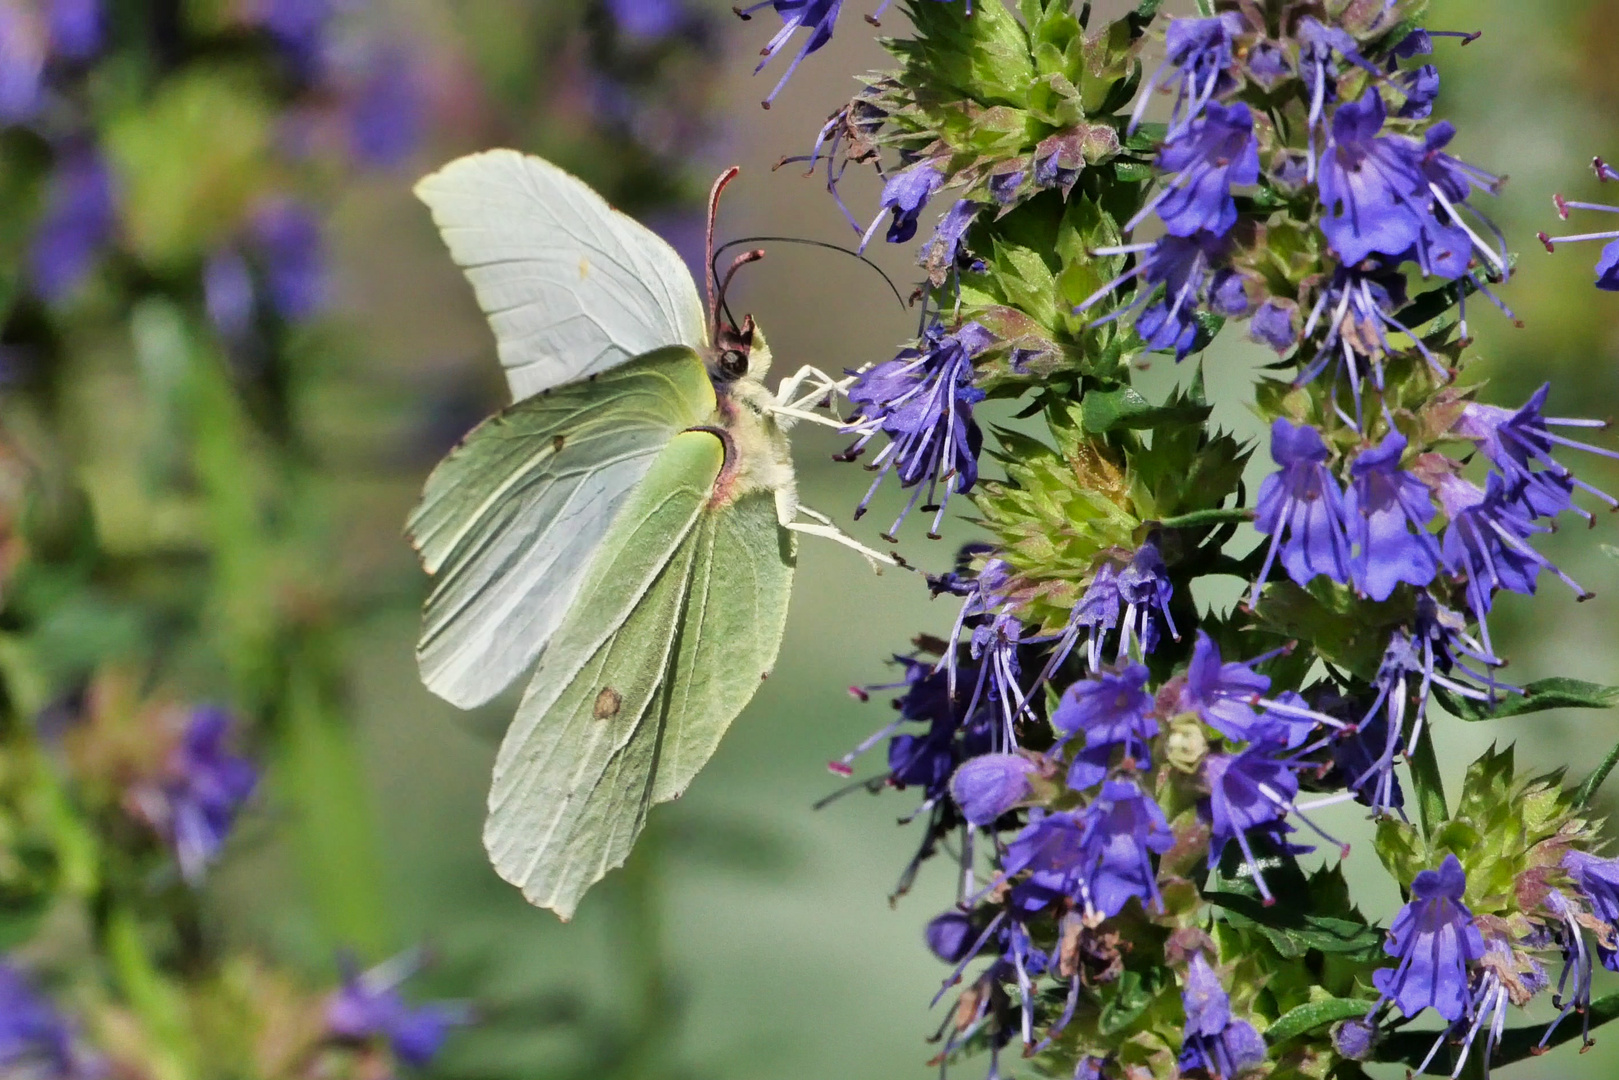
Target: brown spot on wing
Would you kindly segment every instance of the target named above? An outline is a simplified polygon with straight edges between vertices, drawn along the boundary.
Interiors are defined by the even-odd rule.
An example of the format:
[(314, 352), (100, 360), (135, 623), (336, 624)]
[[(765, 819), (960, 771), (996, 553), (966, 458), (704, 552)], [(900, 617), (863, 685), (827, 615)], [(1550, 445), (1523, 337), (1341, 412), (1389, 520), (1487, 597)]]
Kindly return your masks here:
[(597, 720), (606, 720), (616, 716), (620, 710), (622, 702), (622, 697), (617, 691), (610, 687), (603, 687), (596, 697), (592, 711), (593, 718)]
[(554, 453), (559, 453), (563, 450), (566, 441), (564, 435), (558, 434), (552, 438), (552, 447)]

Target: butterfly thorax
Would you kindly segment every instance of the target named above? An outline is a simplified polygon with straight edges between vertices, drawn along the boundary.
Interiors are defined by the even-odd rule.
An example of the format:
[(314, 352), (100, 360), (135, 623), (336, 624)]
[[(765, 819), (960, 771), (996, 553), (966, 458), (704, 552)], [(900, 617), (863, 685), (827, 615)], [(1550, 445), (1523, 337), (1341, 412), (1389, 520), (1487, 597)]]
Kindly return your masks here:
[(727, 505), (752, 492), (765, 491), (775, 494), (779, 505), (796, 506), (796, 486), (788, 438), (776, 420), (772, 408), (774, 397), (762, 381), (770, 366), (772, 356), (760, 333), (755, 335), (748, 357), (748, 372), (735, 380), (713, 379), (717, 405), (710, 425), (726, 440), (726, 460), (709, 505), (716, 507)]

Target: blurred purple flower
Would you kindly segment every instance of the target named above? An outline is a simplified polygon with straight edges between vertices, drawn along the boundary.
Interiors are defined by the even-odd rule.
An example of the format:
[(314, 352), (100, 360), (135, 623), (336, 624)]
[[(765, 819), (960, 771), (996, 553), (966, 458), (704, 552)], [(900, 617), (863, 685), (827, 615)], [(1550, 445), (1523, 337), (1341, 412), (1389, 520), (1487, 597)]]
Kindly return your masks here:
[(78, 1059), (68, 1024), (46, 999), (36, 991), (20, 969), (0, 958), (0, 1075), (26, 1080), (64, 1080), (89, 1073)]
[(326, 44), (325, 35), (334, 14), (334, 0), (258, 0), (257, 16), (259, 21), (282, 48), (296, 70), (306, 77), (314, 75), (322, 66)]
[(75, 143), (64, 149), (51, 176), (45, 214), (36, 231), (29, 256), (35, 287), (43, 298), (53, 303), (67, 299), (81, 284), (104, 247), (110, 242), (117, 222), (112, 175), (101, 155), (88, 143)]
[(26, 122), (34, 117), (41, 105), (42, 81), (47, 52), (46, 30), (40, 24), (30, 7), (15, 0), (0, 0), (0, 123), (7, 124)]
[(1389, 929), (1385, 952), (1399, 961), (1398, 966), (1373, 972), (1373, 983), (1384, 999), (1393, 999), (1405, 1017), (1414, 1017), (1430, 1006), (1447, 1021), (1456, 1022), (1467, 1010), (1469, 982), (1468, 965), (1484, 957), (1484, 940), (1463, 900), (1467, 877), (1455, 855), (1447, 855), (1439, 869), (1421, 871), (1411, 883), (1411, 900), (1399, 912)]
[(51, 50), (57, 55), (70, 60), (85, 60), (101, 49), (103, 37), (103, 14), (101, 0), (50, 0), (48, 14)]
[(271, 305), (280, 316), (291, 322), (305, 321), (319, 314), (328, 301), (328, 284), (320, 226), (312, 207), (289, 199), (273, 199), (259, 208), (251, 222), (251, 233), (262, 253), (268, 297)]
[(650, 41), (666, 38), (681, 29), (688, 19), (687, 0), (605, 0), (604, 6), (618, 30), (628, 38)]
[(407, 1064), (418, 1067), (427, 1065), (438, 1053), (452, 1028), (472, 1022), (468, 1006), (457, 1002), (430, 1002), (415, 1008), (406, 1005), (397, 988), (416, 971), (420, 963), (413, 954), (405, 954), (361, 973), (347, 957), (342, 962), (344, 976), (342, 984), (326, 1002), (326, 1025), (335, 1038), (360, 1041), (384, 1037), (397, 1058)]
[(215, 252), (206, 263), (203, 274), (204, 303), (211, 322), (221, 334), (230, 339), (240, 339), (251, 329), (255, 305), (255, 296), (251, 273), (244, 258), (236, 249), (228, 247)]
[(419, 146), (423, 135), (424, 109), (420, 66), (404, 49), (390, 45), (376, 47), (367, 59), (364, 77), (349, 103), (350, 144), (355, 158), (364, 165), (380, 168), (392, 168), (404, 164)]
[(184, 879), (193, 885), (200, 884), (208, 867), (219, 854), (240, 809), (256, 787), (259, 771), (249, 760), (231, 753), (226, 746), (232, 724), (231, 715), (215, 706), (196, 707), (167, 763), (165, 779), (157, 787), (136, 792), (135, 799), (147, 818), (173, 848)]

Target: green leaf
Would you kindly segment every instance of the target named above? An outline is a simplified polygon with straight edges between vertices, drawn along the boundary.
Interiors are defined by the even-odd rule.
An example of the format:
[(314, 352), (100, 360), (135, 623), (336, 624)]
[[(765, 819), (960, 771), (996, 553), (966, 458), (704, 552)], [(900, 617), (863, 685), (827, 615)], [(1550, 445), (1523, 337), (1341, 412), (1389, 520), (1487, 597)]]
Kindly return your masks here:
[(1166, 528), (1183, 528), (1190, 529), (1224, 523), (1249, 521), (1253, 519), (1254, 513), (1251, 508), (1239, 507), (1233, 507), (1197, 511), (1164, 519), (1158, 523)]
[(1575, 798), (1579, 806), (1588, 806), (1609, 774), (1619, 762), (1619, 743), (1616, 743), (1598, 767), (1579, 788)]
[(1472, 722), (1502, 718), (1562, 708), (1580, 708), (1603, 709), (1619, 705), (1619, 686), (1611, 686), (1574, 679), (1557, 677), (1540, 680), (1523, 686), (1523, 694), (1512, 694), (1497, 702), (1493, 708), (1487, 704), (1466, 699), (1438, 687), (1433, 691), (1447, 711), (1462, 720)]
[(1328, 1024), (1355, 1017), (1365, 1016), (1376, 1004), (1372, 1001), (1343, 998), (1328, 998), (1295, 1007), (1284, 1014), (1264, 1032), (1267, 1041), (1274, 1046)]
[(1280, 904), (1267, 907), (1258, 899), (1236, 893), (1212, 891), (1203, 893), (1205, 900), (1224, 909), (1233, 925), (1257, 929), (1283, 957), (1291, 959), (1302, 957), (1312, 950), (1328, 953), (1371, 957), (1381, 949), (1384, 933), (1380, 928), (1351, 920), (1314, 915)]
[(1113, 391), (1089, 391), (1082, 397), (1081, 416), (1084, 431), (1094, 434), (1103, 434), (1118, 428), (1137, 430), (1152, 429), (1182, 424), (1195, 425), (1203, 423), (1212, 412), (1212, 408), (1178, 396), (1159, 406), (1153, 405), (1135, 389), (1127, 386)]

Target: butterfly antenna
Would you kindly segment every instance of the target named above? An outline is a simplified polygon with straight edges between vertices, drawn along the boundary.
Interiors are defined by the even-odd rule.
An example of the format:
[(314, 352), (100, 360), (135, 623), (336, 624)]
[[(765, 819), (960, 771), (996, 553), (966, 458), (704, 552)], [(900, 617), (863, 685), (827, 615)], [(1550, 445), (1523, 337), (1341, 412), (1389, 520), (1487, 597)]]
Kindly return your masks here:
[[(722, 310), (726, 318), (734, 328), (738, 323), (729, 310), (726, 300), (729, 287), (738, 270), (744, 266), (762, 259), (766, 253), (761, 249), (753, 249), (737, 256), (732, 262), (719, 285), (715, 310), (715, 340), (718, 341), (718, 322), (719, 314)], [(711, 273), (714, 267), (711, 261), (710, 267)], [(725, 247), (733, 246), (729, 244)]]
[(740, 171), (739, 167), (731, 166), (718, 176), (712, 187), (709, 198), (706, 229), (707, 270), (706, 279), (706, 291), (710, 316), (713, 324), (712, 333), (717, 341), (720, 303), (723, 297), (716, 292), (716, 271), (715, 260), (718, 254), (715, 250), (715, 234), (718, 205), (724, 190)]
[(709, 266), (710, 281), (715, 272), (719, 256), (732, 247), (756, 243), (790, 243), (827, 249), (850, 256), (870, 267), (881, 276), (902, 307), (906, 306), (902, 295), (891, 278), (881, 267), (855, 250), (831, 243), (807, 238), (784, 236), (754, 236), (729, 241), (715, 250), (710, 242), (711, 256)]

